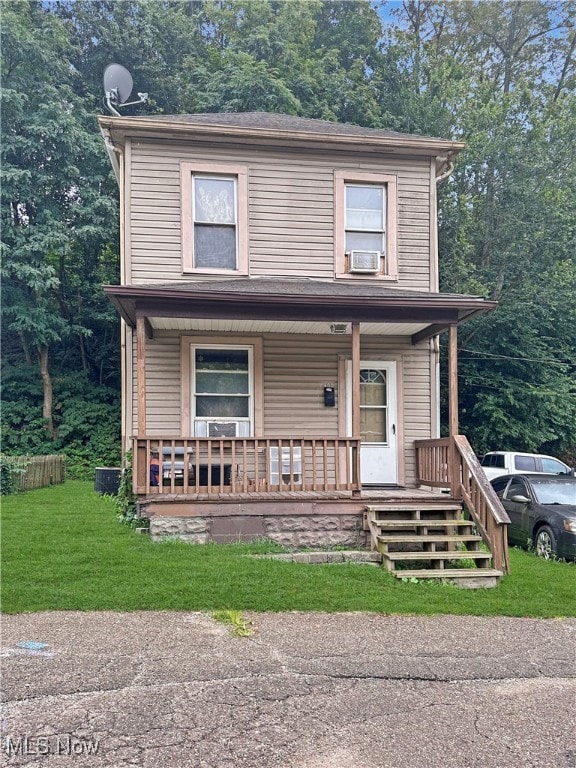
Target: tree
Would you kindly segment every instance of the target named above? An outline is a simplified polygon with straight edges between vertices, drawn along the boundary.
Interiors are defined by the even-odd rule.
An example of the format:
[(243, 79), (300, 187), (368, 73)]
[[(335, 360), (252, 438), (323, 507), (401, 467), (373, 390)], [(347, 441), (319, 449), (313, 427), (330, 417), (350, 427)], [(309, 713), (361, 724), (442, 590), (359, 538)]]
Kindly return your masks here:
[[(87, 357), (84, 340), (93, 332), (83, 316), (83, 302), (77, 303), (67, 288), (87, 269), (86, 279), (91, 278), (105, 243), (115, 235), (115, 202), (108, 170), (104, 164), (95, 120), (73, 88), (77, 85), (70, 63), (71, 50), (67, 26), (38, 2), (18, 2), (4, 8), (2, 62), (3, 87), (2, 196), (2, 237), (4, 293), (3, 309), (4, 331), (18, 335), (24, 358), (29, 363), (36, 354), (43, 387), (43, 416), (50, 438), (58, 437), (53, 417), (53, 383), (50, 368), (50, 352), (59, 342), (77, 343), (87, 367)], [(80, 288), (87, 299), (84, 283)]]

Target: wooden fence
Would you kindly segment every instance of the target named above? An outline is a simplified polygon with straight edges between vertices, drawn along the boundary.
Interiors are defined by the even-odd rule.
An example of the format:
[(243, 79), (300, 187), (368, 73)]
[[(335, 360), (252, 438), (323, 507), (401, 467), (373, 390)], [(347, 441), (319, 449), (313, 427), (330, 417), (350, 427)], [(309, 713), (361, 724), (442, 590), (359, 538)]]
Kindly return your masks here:
[(18, 474), (16, 478), (17, 488), (18, 491), (24, 491), (44, 487), (55, 484), (62, 484), (65, 480), (65, 471), (66, 457), (63, 455), (47, 455), (43, 456), (28, 456), (14, 457), (14, 461), (24, 464), (24, 472)]

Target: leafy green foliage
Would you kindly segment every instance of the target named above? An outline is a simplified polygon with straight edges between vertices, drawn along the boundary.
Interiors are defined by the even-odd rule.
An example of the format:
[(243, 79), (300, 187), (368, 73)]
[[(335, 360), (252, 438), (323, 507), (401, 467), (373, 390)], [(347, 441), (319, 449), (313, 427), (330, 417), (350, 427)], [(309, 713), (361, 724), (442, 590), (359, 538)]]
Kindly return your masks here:
[(4, 454), (0, 454), (0, 495), (9, 495), (17, 492), (18, 488), (18, 477), (24, 473), (26, 468), (26, 462)]
[(67, 472), (69, 477), (92, 478), (95, 466), (119, 466), (120, 456), (119, 407), (116, 388), (97, 386), (83, 373), (70, 373), (57, 376), (54, 381), (54, 423), (57, 437), (53, 440), (47, 434), (36, 404), (41, 397), (41, 385), (37, 380), (34, 366), (14, 366), (6, 365), (3, 378), (3, 406), (1, 415), (3, 451), (12, 455), (29, 454), (67, 453)]
[(118, 521), (128, 526), (133, 528), (141, 524), (144, 528), (148, 523), (148, 519), (142, 519), (137, 516), (137, 498), (133, 492), (132, 453), (130, 450), (124, 457), (124, 466), (121, 474), (118, 492), (114, 500), (115, 507)]

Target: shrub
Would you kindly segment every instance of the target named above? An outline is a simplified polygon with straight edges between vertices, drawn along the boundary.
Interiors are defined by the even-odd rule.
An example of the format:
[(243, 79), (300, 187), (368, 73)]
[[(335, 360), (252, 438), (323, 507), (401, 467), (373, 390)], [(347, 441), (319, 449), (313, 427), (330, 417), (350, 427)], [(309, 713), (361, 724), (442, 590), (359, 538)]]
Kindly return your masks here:
[(54, 377), (54, 421), (57, 436), (52, 441), (47, 433), (41, 410), (42, 396), (35, 371), (24, 366), (20, 369), (8, 366), (3, 381), (2, 436), (3, 451), (11, 455), (65, 453), (67, 457), (67, 475), (73, 479), (92, 479), (95, 466), (118, 466), (121, 458), (120, 421), (120, 408), (117, 389), (92, 384), (83, 373), (69, 373)]
[(131, 527), (143, 526), (148, 524), (149, 520), (139, 518), (137, 514), (137, 500), (132, 489), (132, 452), (128, 451), (125, 456), (124, 463), (117, 495), (114, 500), (118, 521)]
[(0, 454), (0, 495), (6, 495), (16, 493), (18, 489), (18, 477), (24, 473), (28, 463), (19, 458)]

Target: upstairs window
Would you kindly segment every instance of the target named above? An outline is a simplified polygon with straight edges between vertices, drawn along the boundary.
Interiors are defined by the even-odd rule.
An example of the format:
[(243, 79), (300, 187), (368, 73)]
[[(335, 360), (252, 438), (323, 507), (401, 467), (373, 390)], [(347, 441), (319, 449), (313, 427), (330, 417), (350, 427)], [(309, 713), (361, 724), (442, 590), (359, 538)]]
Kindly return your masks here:
[(183, 271), (207, 274), (248, 274), (247, 218), (247, 172), (243, 167), (206, 164), (182, 163), (182, 227)]
[(336, 171), (335, 176), (335, 276), (359, 279), (397, 279), (396, 240), (396, 177), (390, 175)]
[(383, 270), (381, 261), (385, 256), (386, 187), (382, 185), (377, 186), (353, 184), (345, 184), (345, 250), (348, 260), (348, 270), (353, 273), (379, 273)]
[(195, 175), (193, 179), (193, 224), (194, 230), (193, 259), (195, 268), (224, 269), (237, 270), (237, 185), (236, 178)]

